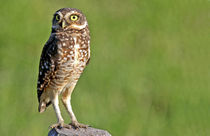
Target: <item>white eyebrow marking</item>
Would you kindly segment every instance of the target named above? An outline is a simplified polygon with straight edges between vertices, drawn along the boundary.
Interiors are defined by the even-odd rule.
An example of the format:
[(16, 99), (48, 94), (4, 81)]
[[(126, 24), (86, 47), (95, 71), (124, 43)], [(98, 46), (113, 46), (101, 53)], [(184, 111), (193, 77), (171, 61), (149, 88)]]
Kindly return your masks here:
[(60, 11), (56, 13), (59, 14), (62, 19), (63, 17), (63, 16), (61, 12)]
[(67, 19), (69, 16), (70, 15), (76, 13), (75, 11), (72, 11), (68, 13), (63, 17)]

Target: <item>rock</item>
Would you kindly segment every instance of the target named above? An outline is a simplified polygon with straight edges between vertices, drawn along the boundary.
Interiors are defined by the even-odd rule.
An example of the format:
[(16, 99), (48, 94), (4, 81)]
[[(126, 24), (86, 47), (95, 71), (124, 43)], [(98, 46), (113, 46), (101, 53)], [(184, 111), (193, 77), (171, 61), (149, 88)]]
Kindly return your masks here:
[(79, 128), (77, 129), (73, 128), (69, 129), (65, 128), (58, 129), (60, 128), (55, 128), (51, 129), (49, 133), (48, 132), (48, 136), (111, 136), (111, 134), (110, 134), (105, 130), (98, 129), (90, 127), (86, 128)]

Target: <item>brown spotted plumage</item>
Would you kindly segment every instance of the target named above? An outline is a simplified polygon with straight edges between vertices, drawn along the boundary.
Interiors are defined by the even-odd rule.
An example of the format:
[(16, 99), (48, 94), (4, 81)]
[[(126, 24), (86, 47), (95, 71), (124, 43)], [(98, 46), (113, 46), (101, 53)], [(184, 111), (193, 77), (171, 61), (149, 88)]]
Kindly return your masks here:
[(80, 124), (77, 120), (73, 112), (70, 101), (72, 92), (77, 82), (85, 67), (89, 61), (90, 57), (90, 38), (88, 24), (86, 18), (80, 10), (71, 8), (64, 8), (59, 10), (54, 14), (52, 28), (52, 32), (49, 39), (45, 45), (43, 49), (40, 61), (39, 70), (39, 74), (37, 88), (37, 92), (39, 104), (39, 112), (45, 111), (47, 107), (51, 104), (53, 105), (58, 121), (58, 123), (51, 126), (54, 127), (60, 126), (62, 127), (66, 126), (60, 112), (58, 96), (60, 93), (62, 96), (62, 101), (68, 112), (71, 118), (72, 123), (70, 124), (76, 127), (86, 127), (86, 125)]

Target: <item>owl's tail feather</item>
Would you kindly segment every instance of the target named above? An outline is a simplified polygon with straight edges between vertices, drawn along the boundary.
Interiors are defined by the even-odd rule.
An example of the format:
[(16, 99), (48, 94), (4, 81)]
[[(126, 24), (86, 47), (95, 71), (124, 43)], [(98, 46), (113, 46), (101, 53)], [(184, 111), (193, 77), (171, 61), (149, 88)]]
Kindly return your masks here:
[(41, 113), (45, 111), (47, 107), (52, 103), (50, 102), (46, 103), (44, 102), (40, 102), (39, 104), (38, 111)]
[(46, 107), (46, 103), (42, 102), (39, 103), (38, 111), (41, 113), (45, 111), (47, 106)]

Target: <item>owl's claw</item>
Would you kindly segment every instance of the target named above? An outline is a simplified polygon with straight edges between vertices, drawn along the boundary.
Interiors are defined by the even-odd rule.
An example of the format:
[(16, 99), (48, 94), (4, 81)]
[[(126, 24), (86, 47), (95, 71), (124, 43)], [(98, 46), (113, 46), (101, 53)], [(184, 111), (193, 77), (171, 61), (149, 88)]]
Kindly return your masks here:
[(63, 123), (65, 122), (59, 122), (55, 124), (52, 124), (50, 127), (51, 129), (56, 128), (66, 128), (70, 129), (72, 127), (70, 125), (66, 124)]
[(73, 122), (69, 124), (69, 125), (75, 128), (75, 129), (82, 128), (88, 128), (90, 126), (88, 125), (82, 124), (76, 121)]

